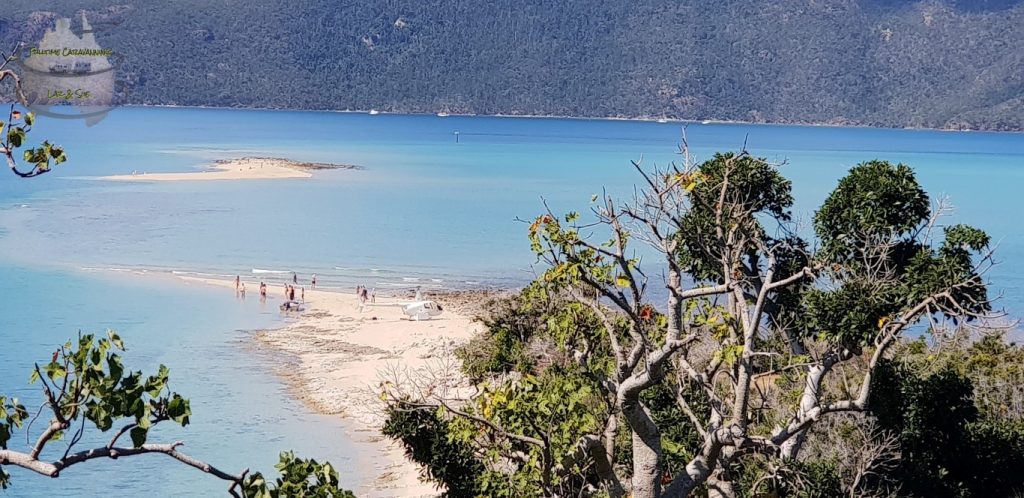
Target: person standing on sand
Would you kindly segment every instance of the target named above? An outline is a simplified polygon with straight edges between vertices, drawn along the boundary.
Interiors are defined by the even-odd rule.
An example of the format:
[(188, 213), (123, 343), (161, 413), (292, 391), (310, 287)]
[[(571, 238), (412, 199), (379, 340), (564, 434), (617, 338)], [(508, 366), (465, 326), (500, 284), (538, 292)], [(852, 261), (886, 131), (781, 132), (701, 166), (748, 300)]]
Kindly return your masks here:
[(376, 294), (375, 292), (375, 288), (372, 288), (370, 292), (370, 300), (371, 304), (375, 304), (375, 298)]
[(235, 282), (236, 293), (240, 292), (239, 291), (240, 283), (240, 276), (236, 275)]
[(295, 299), (295, 291), (293, 286), (292, 285), (289, 289), (289, 300), (294, 301)]
[(289, 287), (288, 284), (284, 284), (284, 299), (287, 300), (288, 298), (288, 291)]
[(242, 283), (240, 285), (240, 296), (243, 300), (245, 297), (245, 291), (246, 293), (245, 285), (246, 284)]
[(316, 275), (317, 274), (313, 273), (311, 279), (311, 289), (315, 289), (316, 285)]
[(297, 275), (294, 271), (293, 274), (293, 284), (297, 284)]
[(304, 298), (305, 292), (304, 287), (301, 287), (301, 300), (303, 304), (304, 302)]

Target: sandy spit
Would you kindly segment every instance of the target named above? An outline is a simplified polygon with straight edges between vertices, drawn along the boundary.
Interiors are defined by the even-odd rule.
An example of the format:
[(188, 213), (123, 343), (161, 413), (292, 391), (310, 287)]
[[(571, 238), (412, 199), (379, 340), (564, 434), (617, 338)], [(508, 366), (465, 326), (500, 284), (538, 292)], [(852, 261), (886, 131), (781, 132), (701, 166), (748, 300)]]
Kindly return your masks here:
[(333, 169), (362, 169), (358, 166), (337, 164), (300, 162), (286, 159), (263, 157), (246, 157), (237, 159), (220, 160), (216, 162), (207, 170), (195, 172), (171, 173), (150, 173), (135, 171), (131, 174), (100, 177), (100, 180), (142, 182), (231, 180), (258, 179), (308, 178), (312, 176), (311, 171)]
[[(284, 377), (298, 397), (319, 413), (342, 416), (357, 447), (361, 485), (355, 492), (360, 497), (381, 498), (385, 497), (404, 498), (434, 497), (440, 494), (431, 484), (420, 482), (418, 466), (407, 459), (399, 445), (382, 435), (380, 431), (384, 420), (380, 384), (395, 369), (417, 370), (441, 359), (451, 360), (451, 351), (482, 328), (480, 323), (472, 319), (482, 302), (503, 292), (498, 291), (452, 292), (428, 297), (442, 303), (446, 310), (440, 317), (424, 321), (408, 321), (399, 306), (374, 306), (361, 309), (356, 293), (313, 290), (306, 285), (304, 311), (288, 314), (291, 318), (283, 328), (255, 332), (257, 347), (284, 354), (277, 373)], [(234, 292), (234, 281), (186, 277), (177, 277), (190, 284), (224, 286), (226, 292)], [(282, 301), (284, 290), (280, 283), (269, 287), (268, 300), (279, 305)], [(248, 299), (259, 299), (258, 281), (243, 279)], [(376, 303), (382, 305), (397, 303), (407, 299), (377, 296)]]

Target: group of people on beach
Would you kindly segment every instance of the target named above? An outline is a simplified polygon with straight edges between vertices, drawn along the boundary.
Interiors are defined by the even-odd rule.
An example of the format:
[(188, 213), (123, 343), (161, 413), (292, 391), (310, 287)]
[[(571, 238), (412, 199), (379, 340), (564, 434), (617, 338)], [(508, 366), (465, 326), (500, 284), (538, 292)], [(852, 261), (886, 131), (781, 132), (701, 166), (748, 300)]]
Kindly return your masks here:
[[(295, 301), (295, 286), (286, 284), (285, 283), (284, 288), (285, 298), (286, 300)], [(301, 292), (300, 296), (302, 302), (304, 303), (304, 287), (300, 287), (300, 292)]]
[[(296, 301), (296, 286), (285, 283), (284, 286), (284, 298), (288, 301)], [(240, 276), (236, 275), (235, 280), (235, 285), (236, 295), (244, 299), (246, 291), (245, 283), (241, 281)], [(265, 281), (260, 281), (259, 286), (259, 290), (261, 301), (265, 301), (268, 294), (268, 286)], [(303, 304), (305, 300), (305, 287), (299, 287), (299, 298)], [(315, 288), (316, 276), (314, 273), (311, 279), (311, 286)], [(293, 284), (297, 284), (298, 280), (297, 275), (293, 272), (292, 279)]]
[(366, 304), (369, 300), (370, 304), (375, 303), (375, 288), (370, 290), (365, 287), (367, 286), (359, 285), (356, 288), (356, 293), (359, 299), (361, 304)]
[[(375, 303), (376, 297), (376, 293), (375, 289), (369, 289), (363, 285), (357, 285), (356, 292), (361, 304)], [(291, 284), (285, 283), (283, 287), (284, 297), (285, 301), (296, 302), (296, 287), (298, 284), (298, 275), (294, 272), (292, 272)], [(235, 280), (235, 285), (236, 295), (244, 299), (245, 295), (245, 283), (241, 281), (241, 277), (236, 275)], [(260, 301), (266, 301), (268, 290), (268, 286), (266, 282), (260, 281), (259, 285)], [(299, 301), (305, 304), (305, 286), (299, 286)], [(315, 273), (311, 276), (310, 283), (310, 287), (315, 289), (317, 281), (317, 277)]]
[[(311, 288), (315, 288), (316, 286), (317, 280), (317, 276), (314, 272), (311, 276), (310, 283)], [(297, 285), (298, 283), (298, 277), (296, 273), (292, 271), (292, 283)]]

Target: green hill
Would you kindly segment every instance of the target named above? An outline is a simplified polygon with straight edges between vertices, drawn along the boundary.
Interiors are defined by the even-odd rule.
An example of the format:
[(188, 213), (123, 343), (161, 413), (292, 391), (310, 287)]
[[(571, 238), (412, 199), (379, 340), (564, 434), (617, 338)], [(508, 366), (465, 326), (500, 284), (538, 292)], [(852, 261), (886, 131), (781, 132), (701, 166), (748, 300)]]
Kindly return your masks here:
[(53, 0), (9, 0), (0, 10), (0, 42), (34, 41), (54, 18), (87, 8), (101, 44), (122, 56), (118, 74), (125, 84), (122, 100), (126, 103), (467, 113), (642, 117), (1018, 130), (1024, 128), (1024, 3), (1020, 0), (783, 0), (770, 2), (749, 0), (634, 1), (428, 0), (254, 2), (237, 0), (136, 1), (117, 6), (93, 0), (78, 1), (73, 9)]

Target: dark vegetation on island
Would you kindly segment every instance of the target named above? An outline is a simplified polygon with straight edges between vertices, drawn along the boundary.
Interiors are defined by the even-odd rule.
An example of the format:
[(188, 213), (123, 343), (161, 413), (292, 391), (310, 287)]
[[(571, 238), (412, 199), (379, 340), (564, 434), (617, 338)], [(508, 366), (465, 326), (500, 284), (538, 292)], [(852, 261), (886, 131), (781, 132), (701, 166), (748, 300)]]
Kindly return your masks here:
[(1024, 7), (1019, 0), (973, 0), (897, 1), (863, 0), (698, 1), (574, 2), (507, 1), (488, 3), (448, 0), (394, 0), (375, 2), (235, 2), (215, 5), (197, 0), (162, 2), (83, 0), (72, 7), (60, 0), (12, 0), (0, 11), (0, 45), (37, 41), (58, 16), (73, 17), (79, 9), (86, 9), (100, 45), (118, 53), (121, 102), (133, 104), (569, 116), (671, 118), (961, 129), (1021, 130), (1024, 124)]

